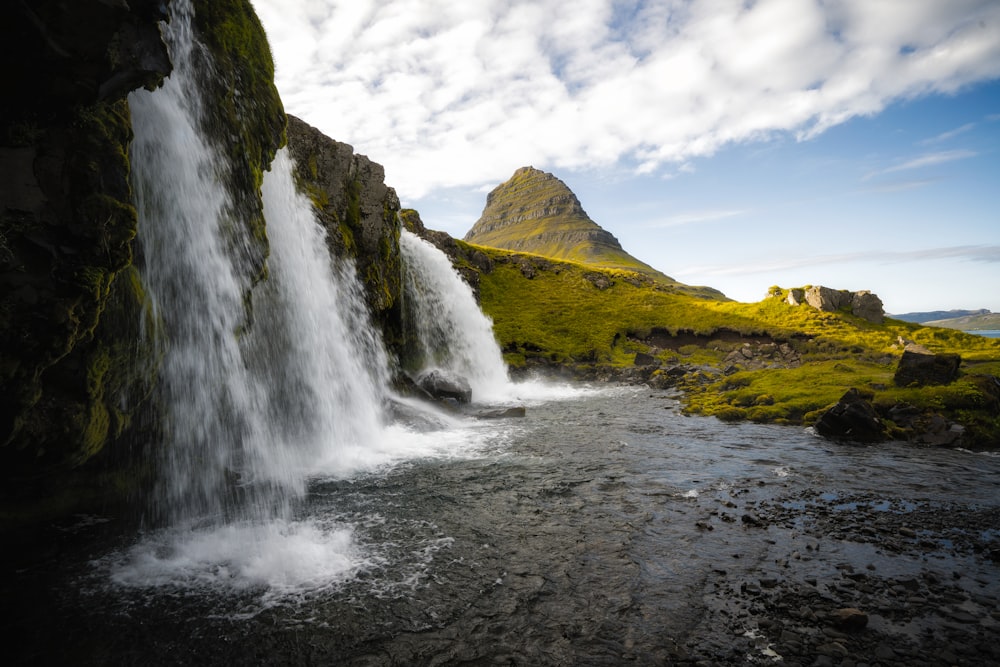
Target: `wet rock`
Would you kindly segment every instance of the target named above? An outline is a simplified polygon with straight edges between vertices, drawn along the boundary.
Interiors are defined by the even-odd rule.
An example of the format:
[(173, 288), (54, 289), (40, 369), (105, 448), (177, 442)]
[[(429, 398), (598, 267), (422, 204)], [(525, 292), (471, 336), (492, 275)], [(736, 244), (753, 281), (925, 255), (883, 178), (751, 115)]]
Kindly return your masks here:
[(868, 623), (868, 615), (857, 608), (849, 607), (834, 610), (830, 615), (830, 620), (836, 628), (851, 632), (856, 632), (864, 629)]
[(493, 419), (524, 418), (526, 415), (526, 409), (522, 406), (517, 406), (504, 409), (490, 410), (476, 412), (475, 417), (479, 419)]
[(439, 399), (452, 399), (462, 403), (470, 403), (472, 395), (471, 386), (466, 378), (441, 369), (434, 369), (420, 375), (416, 380), (416, 384), (433, 397)]

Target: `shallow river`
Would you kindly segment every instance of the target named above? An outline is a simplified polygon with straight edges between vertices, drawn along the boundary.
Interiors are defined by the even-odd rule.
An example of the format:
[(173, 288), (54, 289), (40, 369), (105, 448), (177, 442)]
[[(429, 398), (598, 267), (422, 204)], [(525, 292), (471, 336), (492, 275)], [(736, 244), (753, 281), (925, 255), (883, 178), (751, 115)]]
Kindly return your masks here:
[[(529, 402), (525, 419), (462, 422), (438, 432), (438, 447), (345, 477), (316, 478), (297, 519), (258, 530), (239, 526), (184, 536), (127, 533), (115, 517), (85, 517), (50, 528), (6, 555), (3, 593), (17, 620), (8, 624), (16, 664), (400, 664), (614, 665), (619, 664), (856, 664), (859, 655), (870, 664), (980, 664), (997, 656), (1000, 544), (1000, 457), (961, 451), (913, 448), (900, 444), (860, 447), (828, 443), (799, 428), (721, 422), (683, 416), (671, 396), (644, 388), (618, 387)], [(831, 628), (824, 615), (840, 607), (857, 607), (867, 615), (867, 627), (855, 633)]]

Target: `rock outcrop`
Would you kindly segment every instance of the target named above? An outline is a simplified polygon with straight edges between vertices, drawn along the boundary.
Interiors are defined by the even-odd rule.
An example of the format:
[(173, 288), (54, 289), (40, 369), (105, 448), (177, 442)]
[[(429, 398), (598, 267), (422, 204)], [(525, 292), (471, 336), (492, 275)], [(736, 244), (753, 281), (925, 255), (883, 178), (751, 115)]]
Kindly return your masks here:
[(807, 288), (793, 288), (788, 291), (786, 300), (789, 305), (797, 306), (805, 304), (822, 311), (831, 312), (845, 310), (858, 317), (877, 324), (881, 324), (885, 316), (882, 302), (878, 296), (867, 290), (852, 292), (848, 290), (836, 290), (822, 286), (812, 286)]
[(164, 4), (145, 0), (130, 3), (38, 2), (7, 2), (0, 9), (0, 48), (3, 54), (2, 83), (5, 101), (0, 107), (0, 463), (8, 479), (46, 469), (73, 467), (88, 460), (125, 431), (145, 393), (146, 379), (134, 360), (141, 355), (138, 330), (142, 309), (142, 290), (131, 262), (138, 218), (130, 197), (128, 148), (132, 132), (125, 95), (138, 86), (154, 87), (172, 70), (157, 24)]

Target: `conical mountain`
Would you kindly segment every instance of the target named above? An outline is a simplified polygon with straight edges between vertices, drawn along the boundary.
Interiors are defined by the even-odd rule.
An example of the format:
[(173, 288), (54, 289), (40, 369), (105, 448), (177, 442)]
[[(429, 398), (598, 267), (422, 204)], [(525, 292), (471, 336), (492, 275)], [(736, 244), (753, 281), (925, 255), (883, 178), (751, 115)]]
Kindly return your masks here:
[(486, 205), (481, 216), (464, 238), (468, 242), (480, 245), (536, 254), (552, 258), (605, 268), (631, 270), (670, 282), (675, 281), (627, 253), (613, 235), (591, 220), (572, 191), (555, 175), (530, 167), (521, 167), (507, 181), (494, 188), (488, 195)]

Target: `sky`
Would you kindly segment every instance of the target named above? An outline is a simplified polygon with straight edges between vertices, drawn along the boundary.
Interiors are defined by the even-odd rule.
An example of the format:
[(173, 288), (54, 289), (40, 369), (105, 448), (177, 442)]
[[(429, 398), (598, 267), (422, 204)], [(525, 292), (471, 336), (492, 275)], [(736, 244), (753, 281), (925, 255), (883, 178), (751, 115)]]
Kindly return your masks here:
[(762, 300), (769, 287), (815, 285), (876, 292), (889, 313), (986, 308), (1000, 313), (1000, 3), (996, 0), (439, 0), (252, 0), (273, 48), (277, 86), (288, 111), (385, 167), (387, 184), (395, 188), (404, 207), (417, 209), (426, 225), (461, 239), (480, 216), (488, 192), (524, 165), (553, 173), (573, 190), (592, 219), (617, 237), (626, 251), (683, 283), (713, 286), (737, 301)]

